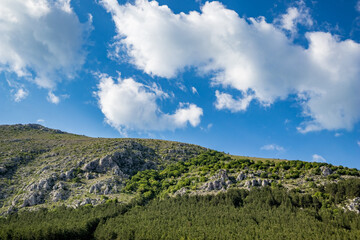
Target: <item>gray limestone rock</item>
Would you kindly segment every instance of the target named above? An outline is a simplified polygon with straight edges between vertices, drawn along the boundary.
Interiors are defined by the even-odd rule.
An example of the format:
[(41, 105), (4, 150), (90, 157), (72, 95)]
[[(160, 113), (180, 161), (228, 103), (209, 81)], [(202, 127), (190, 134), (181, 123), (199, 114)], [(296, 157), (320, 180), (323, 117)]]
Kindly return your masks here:
[(65, 200), (68, 199), (69, 195), (69, 191), (68, 191), (61, 189), (57, 189), (59, 190), (54, 190), (50, 193), (51, 199), (53, 202), (57, 202), (61, 200)]
[(262, 181), (262, 187), (265, 187), (270, 185), (271, 184), (271, 180), (265, 179), (263, 180)]
[(246, 174), (242, 172), (239, 172), (241, 173), (237, 176), (236, 181), (241, 181), (245, 179), (246, 178)]
[(332, 170), (329, 168), (325, 166), (321, 166), (320, 169), (322, 173), (323, 176), (327, 176), (331, 174), (332, 174)]
[(346, 208), (349, 210), (357, 213), (360, 214), (360, 197), (355, 197), (357, 198), (352, 199), (349, 204), (346, 205)]
[(32, 193), (25, 198), (23, 203), (21, 207), (24, 207), (37, 205), (43, 203), (44, 203), (44, 194), (41, 192), (35, 192), (33, 193)]

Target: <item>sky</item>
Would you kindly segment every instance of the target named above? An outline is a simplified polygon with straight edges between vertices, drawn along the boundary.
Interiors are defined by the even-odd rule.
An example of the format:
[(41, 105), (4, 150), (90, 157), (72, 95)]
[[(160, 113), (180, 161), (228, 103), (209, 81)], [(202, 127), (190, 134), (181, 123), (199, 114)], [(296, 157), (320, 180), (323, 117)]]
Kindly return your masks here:
[(0, 0), (0, 124), (35, 123), (73, 133), (94, 137), (123, 137), (161, 139), (195, 144), (236, 155), (322, 162), (360, 169), (360, 0), (319, 0), (315, 1), (263, 0), (250, 1), (240, 0), (207, 1), (195, 0), (132, 0)]

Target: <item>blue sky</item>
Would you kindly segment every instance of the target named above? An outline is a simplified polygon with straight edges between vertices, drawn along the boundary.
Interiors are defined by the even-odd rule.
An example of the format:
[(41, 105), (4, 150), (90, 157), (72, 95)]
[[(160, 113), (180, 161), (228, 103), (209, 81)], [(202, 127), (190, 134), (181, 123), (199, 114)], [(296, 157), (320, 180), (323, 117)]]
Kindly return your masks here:
[(53, 128), (94, 137), (134, 137), (164, 139), (192, 143), (237, 155), (294, 159), (309, 161), (325, 161), (332, 164), (360, 168), (360, 1), (342, 0), (294, 1), (277, 0), (237, 1), (162, 0), (150, 2), (146, 0), (132, 1), (100, 0), (96, 1), (74, 0), (5, 0), (0, 3), (0, 124), (37, 123)]

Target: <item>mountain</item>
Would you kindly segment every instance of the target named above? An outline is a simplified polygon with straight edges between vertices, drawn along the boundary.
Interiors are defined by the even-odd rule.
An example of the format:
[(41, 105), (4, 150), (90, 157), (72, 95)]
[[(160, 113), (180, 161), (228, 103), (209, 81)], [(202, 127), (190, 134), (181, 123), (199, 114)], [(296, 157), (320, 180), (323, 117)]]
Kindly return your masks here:
[(208, 149), (194, 145), (168, 141), (145, 139), (119, 139), (93, 138), (66, 133), (59, 130), (50, 129), (36, 124), (27, 124), (25, 125), (0, 125), (0, 201), (1, 213), (10, 206), (18, 208), (38, 206), (47, 207), (62, 204), (77, 206), (85, 202), (96, 204), (102, 202), (101, 195), (110, 196), (125, 202), (132, 194), (120, 194), (121, 190), (129, 178), (139, 171), (162, 168), (168, 164), (179, 161), (186, 161)]
[[(14, 238), (25, 239), (29, 236), (33, 239), (56, 238), (63, 239), (116, 238), (133, 239), (133, 233), (140, 239), (179, 239), (188, 234), (189, 238), (206, 239), (196, 229), (207, 232), (209, 239), (222, 238), (238, 238), (231, 234), (237, 225), (227, 219), (241, 222), (240, 216), (247, 216), (245, 225), (250, 232), (248, 238), (256, 236), (266, 236), (269, 226), (259, 224), (275, 222), (285, 218), (289, 221), (278, 223), (284, 231), (289, 227), (289, 233), (284, 237), (274, 233), (274, 239), (283, 238), (291, 239), (290, 223), (301, 222), (298, 218), (308, 219), (298, 228), (300, 233), (307, 224), (318, 224), (319, 228), (312, 235), (320, 234), (321, 230), (332, 226), (335, 230), (329, 236), (344, 232), (350, 238), (360, 232), (360, 170), (322, 163), (234, 156), (190, 144), (152, 139), (108, 138), (92, 138), (47, 128), (37, 124), (0, 125), (0, 214), (5, 217), (0, 218), (0, 239)], [(147, 231), (156, 228), (161, 221), (165, 221), (161, 229), (156, 230), (156, 235), (147, 235)], [(172, 227), (175, 222), (180, 225), (185, 224), (190, 225), (176, 232)], [(262, 235), (257, 235), (249, 229), (260, 225)], [(226, 219), (219, 222), (213, 218)], [(224, 231), (228, 227), (233, 230)], [(125, 226), (119, 229), (115, 226)], [(213, 226), (205, 223), (212, 222)]]

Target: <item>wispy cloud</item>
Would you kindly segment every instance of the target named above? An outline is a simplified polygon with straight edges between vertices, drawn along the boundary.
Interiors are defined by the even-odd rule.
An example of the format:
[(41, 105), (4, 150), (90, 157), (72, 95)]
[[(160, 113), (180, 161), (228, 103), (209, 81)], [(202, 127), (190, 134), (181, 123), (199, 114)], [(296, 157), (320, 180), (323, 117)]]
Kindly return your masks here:
[(276, 151), (280, 152), (285, 151), (284, 147), (274, 144), (267, 144), (269, 145), (265, 145), (260, 148), (262, 150), (272, 151)]
[(315, 162), (326, 162), (326, 159), (320, 155), (316, 154), (313, 154), (312, 157), (312, 161)]
[(39, 119), (38, 118), (37, 123), (42, 124), (46, 121), (43, 119)]
[(302, 25), (307, 26), (309, 27), (313, 25), (313, 20), (310, 14), (310, 9), (306, 7), (305, 2), (301, 0), (301, 1), (296, 2), (296, 6), (288, 8), (286, 14), (281, 15), (278, 19), (275, 20), (275, 23), (278, 22), (282, 28), (290, 32), (291, 35), (293, 36), (297, 34), (297, 25), (301, 24)]

